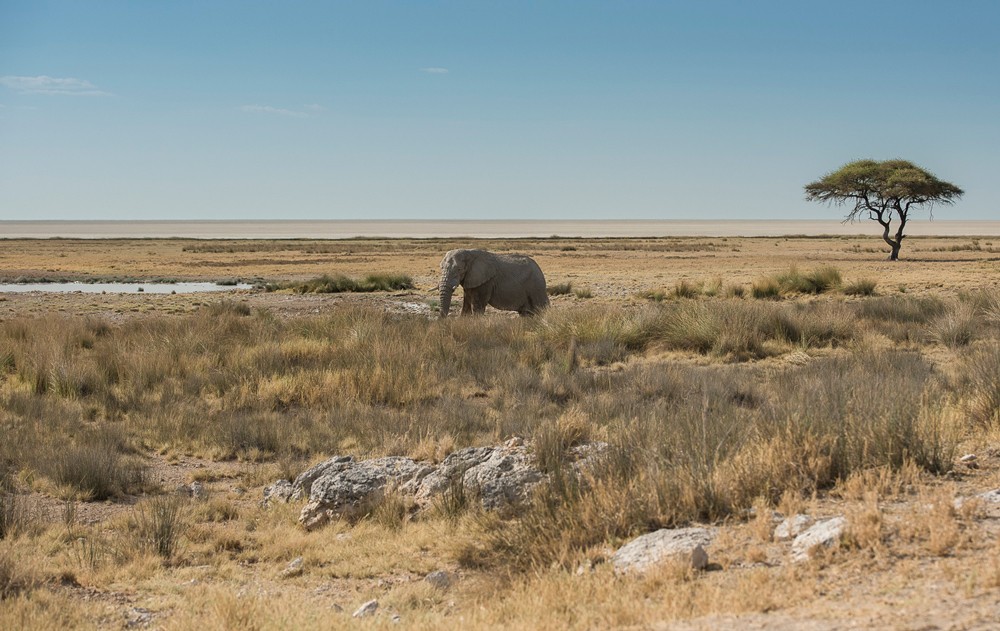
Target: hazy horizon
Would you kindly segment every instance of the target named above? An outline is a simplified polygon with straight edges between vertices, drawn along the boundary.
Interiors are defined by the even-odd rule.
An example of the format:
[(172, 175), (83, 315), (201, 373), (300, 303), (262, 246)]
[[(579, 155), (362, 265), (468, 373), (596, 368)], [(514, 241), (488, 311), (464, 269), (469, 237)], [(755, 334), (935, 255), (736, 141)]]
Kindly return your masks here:
[[(1000, 60), (1000, 4), (979, 0), (950, 5), (893, 0), (828, 4), (723, 0), (696, 3), (530, 2), (489, 3), (323, 2), (100, 2), (93, 0), (7, 0), (0, 5), (0, 220), (324, 219), (555, 220), (812, 219), (838, 221), (843, 210), (806, 203), (801, 187), (852, 159), (903, 157), (966, 190), (957, 206), (936, 210), (940, 219), (987, 220), (1000, 215), (998, 168), (1000, 84), (991, 79)], [(858, 38), (859, 30), (908, 34), (904, 37)]]
[[(57, 220), (23, 221), (0, 220), (0, 238), (185, 238), (208, 239), (338, 239), (383, 237), (393, 238), (542, 238), (555, 236), (571, 238), (628, 237), (720, 237), (857, 235), (879, 237), (872, 222), (847, 223), (821, 220), (454, 220), (123, 220)], [(938, 221), (910, 222), (907, 227), (908, 236), (960, 236), (981, 237), (1000, 236), (1000, 221)]]

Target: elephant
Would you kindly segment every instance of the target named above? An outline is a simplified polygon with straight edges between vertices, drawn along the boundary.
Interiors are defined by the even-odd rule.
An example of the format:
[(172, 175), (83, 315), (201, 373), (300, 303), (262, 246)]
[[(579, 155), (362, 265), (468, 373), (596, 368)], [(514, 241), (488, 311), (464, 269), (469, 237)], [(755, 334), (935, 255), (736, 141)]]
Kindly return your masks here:
[(484, 313), (487, 304), (501, 310), (516, 311), (522, 316), (533, 315), (549, 305), (544, 276), (538, 264), (531, 257), (515, 254), (499, 254), (477, 249), (458, 249), (447, 252), (441, 263), (440, 296), (440, 314), (442, 318), (449, 315), (453, 290), (461, 284), (464, 291), (462, 315)]

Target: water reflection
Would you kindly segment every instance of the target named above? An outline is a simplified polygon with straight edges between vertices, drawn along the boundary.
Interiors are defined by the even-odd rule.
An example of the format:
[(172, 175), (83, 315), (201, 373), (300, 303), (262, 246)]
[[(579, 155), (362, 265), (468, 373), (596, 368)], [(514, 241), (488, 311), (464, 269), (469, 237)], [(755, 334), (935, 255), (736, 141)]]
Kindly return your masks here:
[(32, 292), (65, 293), (79, 292), (84, 293), (144, 293), (157, 294), (215, 292), (230, 291), (240, 289), (251, 289), (253, 285), (247, 284), (222, 285), (210, 282), (145, 283), (93, 283), (71, 282), (57, 282), (53, 283), (14, 283), (0, 284), (0, 293), (17, 293)]

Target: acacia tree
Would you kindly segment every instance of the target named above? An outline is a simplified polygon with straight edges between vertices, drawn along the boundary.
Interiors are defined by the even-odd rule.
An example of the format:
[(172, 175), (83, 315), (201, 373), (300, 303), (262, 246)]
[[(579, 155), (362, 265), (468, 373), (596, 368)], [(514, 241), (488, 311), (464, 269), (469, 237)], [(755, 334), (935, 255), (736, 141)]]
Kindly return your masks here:
[[(889, 260), (897, 260), (910, 210), (914, 207), (926, 207), (931, 211), (935, 204), (951, 205), (964, 194), (963, 190), (948, 182), (940, 180), (927, 171), (907, 161), (896, 159), (887, 161), (861, 160), (849, 163), (826, 175), (821, 179), (805, 186), (806, 199), (839, 206), (854, 204), (844, 222), (859, 220), (867, 214), (868, 218), (879, 222), (883, 228), (883, 239), (891, 248)], [(892, 221), (898, 218), (898, 226), (894, 236), (890, 237)]]

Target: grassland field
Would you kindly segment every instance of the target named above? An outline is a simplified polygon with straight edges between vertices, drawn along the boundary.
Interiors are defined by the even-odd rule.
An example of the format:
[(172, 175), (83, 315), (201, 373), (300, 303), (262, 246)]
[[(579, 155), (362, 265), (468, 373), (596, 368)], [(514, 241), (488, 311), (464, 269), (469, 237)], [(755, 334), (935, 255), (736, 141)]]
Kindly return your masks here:
[[(873, 236), (774, 238), (214, 240), (5, 240), (0, 243), (0, 282), (55, 280), (241, 280), (273, 288), (210, 294), (0, 294), (0, 628), (286, 629), (291, 628), (725, 628), (830, 629), (993, 628), (1000, 614), (1000, 514), (979, 502), (954, 503), (1000, 485), (1000, 237), (916, 237), (905, 240), (899, 262), (887, 262), (883, 241)], [(466, 504), (419, 512), (392, 494), (360, 516), (309, 532), (297, 525), (298, 504), (262, 506), (262, 488), (334, 455), (400, 455), (435, 462), (461, 447), (497, 444), (516, 436), (526, 440), (540, 466), (555, 473), (571, 447), (591, 440), (609, 443), (608, 457), (584, 479), (541, 486), (528, 503), (500, 516)], [(436, 319), (438, 264), (445, 251), (459, 246), (531, 254), (544, 270), (553, 302), (543, 315), (526, 319), (491, 310), (484, 317)], [(641, 576), (617, 576), (606, 562), (618, 545), (649, 530), (695, 524), (718, 527), (708, 572), (667, 564)], [(772, 535), (776, 515), (846, 516), (848, 529), (838, 544), (798, 564)], [(383, 292), (302, 293), (311, 279), (323, 277), (410, 277), (407, 287)], [(377, 616), (353, 620), (354, 608), (375, 597), (381, 603)], [(440, 590), (422, 579), (434, 569), (449, 572), (452, 585)], [(176, 491), (197, 481), (206, 491), (195, 499)], [(284, 572), (299, 557), (302, 572)]]

